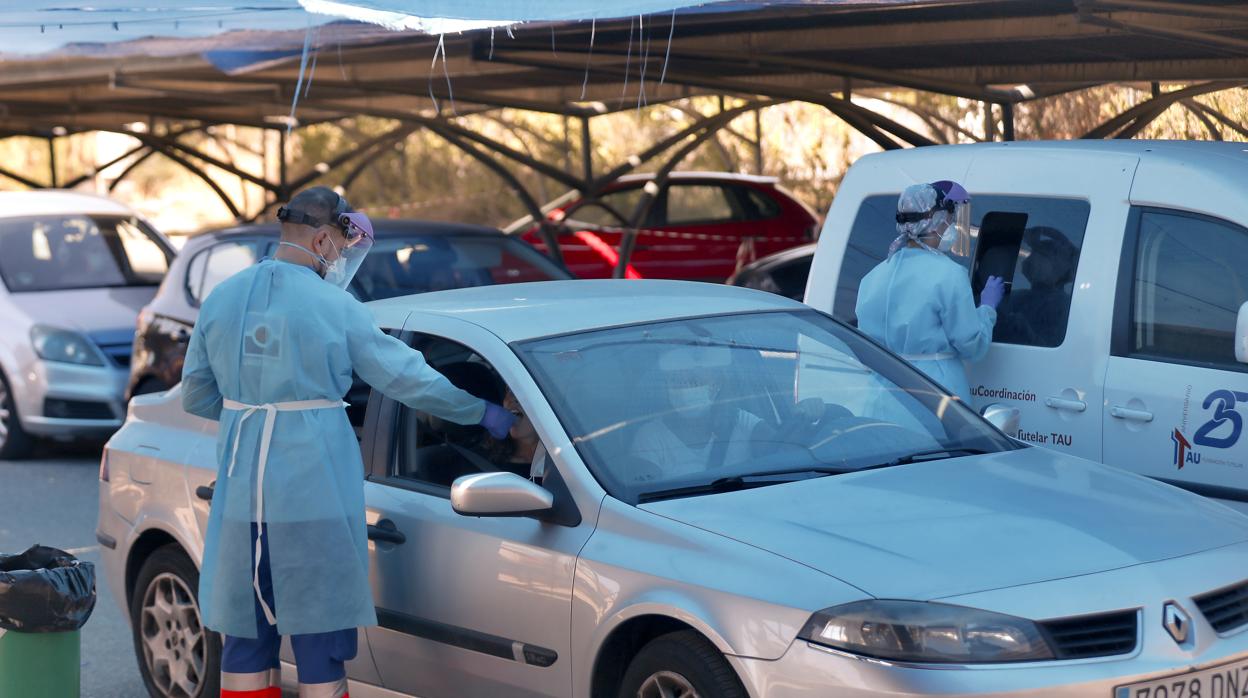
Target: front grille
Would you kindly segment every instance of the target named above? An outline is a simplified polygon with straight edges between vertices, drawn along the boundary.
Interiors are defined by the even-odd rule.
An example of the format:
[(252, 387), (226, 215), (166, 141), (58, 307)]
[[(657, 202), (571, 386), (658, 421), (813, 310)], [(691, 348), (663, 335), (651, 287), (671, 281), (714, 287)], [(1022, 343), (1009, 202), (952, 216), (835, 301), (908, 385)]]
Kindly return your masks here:
[(48, 398), (44, 401), (44, 415), (50, 418), (108, 420), (115, 419), (111, 407), (106, 403)]
[(1195, 602), (1210, 624), (1219, 633), (1225, 633), (1239, 628), (1248, 623), (1248, 580), (1232, 586), (1220, 589), (1195, 598)]
[(1072, 659), (1120, 655), (1133, 651), (1137, 645), (1138, 625), (1138, 611), (1133, 610), (1047, 621), (1039, 624), (1049, 636), (1057, 659)]

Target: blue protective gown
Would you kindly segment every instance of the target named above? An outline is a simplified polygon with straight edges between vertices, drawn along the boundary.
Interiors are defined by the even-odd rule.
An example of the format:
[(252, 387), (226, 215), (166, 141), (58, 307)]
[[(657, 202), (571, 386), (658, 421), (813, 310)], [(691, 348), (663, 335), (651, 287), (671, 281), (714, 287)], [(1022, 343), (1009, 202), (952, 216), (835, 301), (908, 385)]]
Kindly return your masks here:
[(966, 270), (944, 255), (927, 250), (905, 247), (875, 267), (861, 280), (856, 307), (859, 329), (905, 358), (930, 377), (969, 404), (971, 394), (963, 362), (974, 362), (983, 358), (990, 347), (997, 311), (989, 306), (976, 307)]
[(461, 424), (478, 424), (485, 410), (484, 401), (456, 388), (425, 362), (423, 355), (379, 329), (370, 311), (348, 293), (322, 280), (312, 269), (268, 258), (226, 280), (205, 299), (189, 345), (182, 381), (184, 408), (194, 414), (220, 420), (217, 479), (207, 528), (199, 594), (204, 626), (235, 637), (256, 638), (251, 526), (257, 509), (255, 497), (259, 448), (266, 415), (228, 407), (231, 402), (255, 405), (311, 400), (333, 400), (333, 408), (276, 412), (263, 486), (263, 521), (267, 526), (276, 621), (280, 635), (310, 634), (377, 624), (369, 582), (361, 449), (340, 401), (352, 384), (352, 370), (376, 389), (405, 404)]

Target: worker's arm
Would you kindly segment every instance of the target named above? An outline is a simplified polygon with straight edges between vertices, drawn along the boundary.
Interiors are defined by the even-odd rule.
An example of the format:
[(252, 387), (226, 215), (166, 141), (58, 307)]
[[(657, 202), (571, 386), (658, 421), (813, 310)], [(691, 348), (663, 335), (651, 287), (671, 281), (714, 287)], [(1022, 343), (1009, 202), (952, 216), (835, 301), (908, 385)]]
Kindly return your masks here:
[(456, 387), (438, 371), (428, 365), (421, 353), (380, 329), (367, 309), (360, 305), (357, 312), (349, 312), (348, 348), (353, 368), (363, 380), (389, 397), (413, 408), (459, 424), (471, 425), (480, 423), (486, 411), (486, 402)]
[(206, 321), (201, 321), (194, 327), (184, 363), (182, 377), (182, 399), (184, 409), (189, 413), (212, 420), (219, 420), (222, 409), (222, 396), (210, 364), (204, 331)]
[(942, 322), (949, 344), (963, 360), (974, 362), (983, 359), (991, 345), (997, 314), (996, 309), (989, 305), (975, 306), (971, 288), (966, 278), (953, 276), (937, 287), (942, 299)]

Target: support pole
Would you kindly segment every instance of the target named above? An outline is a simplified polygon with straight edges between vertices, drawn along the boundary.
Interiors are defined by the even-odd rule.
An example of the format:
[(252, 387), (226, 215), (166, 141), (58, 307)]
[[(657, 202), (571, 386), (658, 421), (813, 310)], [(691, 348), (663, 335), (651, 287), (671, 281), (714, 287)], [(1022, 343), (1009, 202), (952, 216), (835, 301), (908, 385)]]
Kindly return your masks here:
[(57, 161), (55, 143), (55, 137), (48, 137), (49, 157), (49, 163), (51, 188), (57, 188), (58, 184)]
[(755, 132), (754, 146), (755, 154), (755, 166), (756, 174), (761, 175), (764, 173), (764, 158), (762, 136), (761, 109), (754, 110)]
[(288, 181), (287, 160), (286, 153), (287, 139), (285, 130), (278, 130), (279, 143), (278, 148), (279, 170), (279, 185), (276, 198), (280, 201), (284, 201), (290, 198), (291, 193), (288, 189)]
[(590, 117), (586, 116), (581, 116), (582, 157), (583, 175), (587, 188), (593, 181), (593, 163), (592, 138), (590, 124)]
[(984, 111), (983, 122), (985, 142), (992, 142), (996, 140), (996, 130), (994, 121), (993, 104), (990, 102), (983, 102)]
[(1015, 109), (1014, 104), (1006, 102), (1001, 104), (1004, 128), (1004, 141), (1015, 141)]

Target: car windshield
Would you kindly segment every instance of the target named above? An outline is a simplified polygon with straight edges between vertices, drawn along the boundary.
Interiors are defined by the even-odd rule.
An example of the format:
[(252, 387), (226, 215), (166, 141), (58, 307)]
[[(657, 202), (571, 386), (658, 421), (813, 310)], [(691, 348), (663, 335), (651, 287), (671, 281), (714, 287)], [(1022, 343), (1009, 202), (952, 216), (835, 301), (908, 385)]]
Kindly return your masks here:
[(914, 460), (1010, 450), (1017, 447), (983, 419), (906, 364), (861, 335), (815, 311), (784, 311), (715, 316), (600, 330), (520, 343), (517, 347), (588, 466), (612, 496), (634, 503), (660, 498), (666, 493), (715, 491), (715, 484), (767, 484), (891, 465)]
[(159, 285), (168, 269), (169, 253), (156, 234), (135, 218), (72, 214), (0, 219), (0, 277), (11, 293), (110, 287)]
[(419, 293), (467, 287), (569, 278), (569, 274), (548, 258), (524, 243), (501, 236), (428, 235), (422, 236), (382, 237), (378, 239), (360, 267), (350, 289), (362, 300), (369, 301)]

